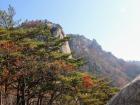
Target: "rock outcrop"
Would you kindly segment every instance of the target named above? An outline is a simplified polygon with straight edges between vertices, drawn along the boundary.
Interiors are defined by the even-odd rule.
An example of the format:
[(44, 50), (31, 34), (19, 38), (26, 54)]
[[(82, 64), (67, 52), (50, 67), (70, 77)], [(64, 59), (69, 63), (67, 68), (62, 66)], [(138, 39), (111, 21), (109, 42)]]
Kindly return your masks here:
[[(67, 35), (65, 35), (63, 30), (61, 26), (58, 24), (53, 23), (47, 20), (33, 20), (31, 21), (26, 21), (20, 25), (22, 26), (20, 27), (32, 28), (30, 27), (35, 27), (39, 25), (44, 25), (44, 24), (48, 26), (50, 30), (52, 35), (55, 37), (60, 37), (58, 38), (62, 39)], [(63, 53), (70, 54), (71, 54), (71, 52), (68, 41), (66, 41), (62, 47), (61, 49)], [(41, 40), (45, 37), (39, 36), (38, 40), (39, 39), (41, 39)], [(70, 58), (72, 57), (71, 55)]]
[[(63, 30), (61, 26), (58, 24), (51, 23), (47, 23), (48, 26), (50, 27), (52, 35), (56, 36), (54, 37), (60, 37), (58, 38), (62, 39), (67, 36), (65, 35)], [(61, 49), (63, 53), (70, 54), (71, 54), (71, 52), (68, 41), (66, 41), (62, 47)]]
[(122, 89), (121, 90), (117, 95), (113, 97), (107, 105), (140, 105), (140, 76), (138, 76), (138, 77), (128, 84)]
[(123, 71), (122, 73), (123, 67), (122, 65), (126, 62), (124, 61), (123, 60), (121, 64), (121, 60), (120, 60), (112, 54), (103, 50), (101, 46), (99, 45), (95, 39), (91, 40), (88, 39), (83, 36), (79, 35), (71, 35), (73, 34), (69, 35), (71, 38), (71, 40), (69, 42), (70, 47), (72, 52), (74, 52), (74, 54), (73, 56), (78, 58), (81, 57), (86, 61), (86, 63), (82, 69), (87, 71), (95, 75), (95, 74), (103, 76), (108, 78), (112, 80), (112, 84), (115, 86), (121, 87), (128, 83), (129, 82), (129, 78), (127, 76)]
[(86, 38), (86, 37), (79, 35), (70, 34), (68, 35), (72, 38), (71, 39), (69, 42), (70, 48), (73, 53), (73, 56), (78, 58), (80, 57), (84, 58), (84, 59), (86, 63), (81, 69), (87, 71), (85, 72), (90, 72), (90, 73), (95, 75), (96, 74), (100, 76), (106, 77), (112, 80), (112, 85), (123, 88), (122, 87), (124, 86), (140, 74), (140, 62), (133, 61), (133, 62), (123, 60), (116, 57), (111, 53), (104, 50), (102, 48), (95, 39), (91, 40)]

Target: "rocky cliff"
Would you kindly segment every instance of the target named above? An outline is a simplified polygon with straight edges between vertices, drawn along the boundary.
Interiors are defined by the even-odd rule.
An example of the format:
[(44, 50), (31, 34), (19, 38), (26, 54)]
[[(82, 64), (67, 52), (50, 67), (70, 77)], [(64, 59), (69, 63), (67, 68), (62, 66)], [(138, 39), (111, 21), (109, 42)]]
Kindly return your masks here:
[[(63, 30), (61, 26), (60, 25), (48, 22), (47, 25), (50, 27), (52, 35), (56, 36), (54, 37), (60, 37), (58, 38), (62, 39), (67, 36), (65, 35)], [(69, 54), (71, 54), (71, 51), (67, 40), (62, 47), (61, 50), (62, 48), (62, 52)]]
[(138, 76), (138, 77), (128, 84), (123, 88), (121, 90), (117, 95), (113, 97), (107, 105), (140, 105), (140, 76)]
[(133, 79), (139, 74), (140, 74), (140, 66), (138, 62), (128, 62), (121, 59), (119, 59), (112, 54), (112, 53), (104, 51), (100, 45), (99, 45), (95, 39), (91, 40), (88, 39), (83, 36), (79, 35), (71, 35), (73, 34), (69, 35), (71, 38), (71, 39), (69, 42), (71, 50), (74, 54), (73, 56), (76, 57), (83, 57), (86, 62), (85, 66), (81, 68), (83, 69), (93, 74), (94, 74), (109, 78), (112, 80), (112, 85), (118, 86), (121, 87), (123, 86)]
[[(27, 27), (25, 28), (30, 27), (35, 27), (39, 25), (45, 24), (46, 25), (49, 27), (51, 32), (54, 37), (60, 37), (58, 38), (62, 39), (67, 36), (65, 34), (62, 27), (58, 24), (53, 23), (47, 20), (33, 20), (31, 21), (26, 21), (22, 23), (21, 27)], [(71, 54), (71, 51), (67, 40), (62, 47), (63, 48), (61, 48), (63, 53), (70, 54)]]

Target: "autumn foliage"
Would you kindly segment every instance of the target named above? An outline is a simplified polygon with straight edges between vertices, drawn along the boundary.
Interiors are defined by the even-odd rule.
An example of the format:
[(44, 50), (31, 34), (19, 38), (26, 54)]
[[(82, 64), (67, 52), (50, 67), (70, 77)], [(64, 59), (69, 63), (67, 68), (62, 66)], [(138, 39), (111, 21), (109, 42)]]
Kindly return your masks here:
[[(60, 50), (64, 44), (69, 38), (65, 37), (61, 39), (52, 35), (52, 31), (47, 24), (47, 20), (43, 21), (27, 21), (23, 23), (16, 27), (13, 26), (13, 24), (5, 24), (0, 26), (0, 104), (5, 105), (82, 105), (80, 104), (87, 105), (92, 105), (98, 100), (102, 99), (102, 103), (95, 104), (97, 105), (101, 105), (105, 104), (108, 99), (114, 94), (108, 84), (104, 82), (97, 82), (98, 79), (93, 78), (89, 75), (80, 71), (79, 66), (84, 62), (80, 60), (82, 59), (70, 58), (71, 54), (65, 54)], [(100, 93), (94, 94), (96, 89), (98, 92), (102, 92), (101, 88), (107, 91), (108, 96), (102, 95), (101, 97)], [(104, 83), (106, 84), (101, 87), (100, 86)], [(6, 20), (0, 20), (2, 22)], [(94, 99), (98, 99), (96, 101)]]
[(89, 88), (93, 88), (94, 84), (92, 78), (88, 75), (84, 75), (83, 78), (83, 86), (88, 89)]

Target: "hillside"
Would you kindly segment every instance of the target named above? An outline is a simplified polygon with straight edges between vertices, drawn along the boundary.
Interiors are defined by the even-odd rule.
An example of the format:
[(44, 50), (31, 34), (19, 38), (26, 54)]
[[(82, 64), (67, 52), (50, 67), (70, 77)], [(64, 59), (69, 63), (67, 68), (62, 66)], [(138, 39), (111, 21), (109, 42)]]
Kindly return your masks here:
[(88, 39), (83, 36), (78, 35), (74, 35), (70, 34), (72, 35), (67, 35), (71, 37), (71, 39), (69, 42), (70, 47), (74, 55), (72, 56), (79, 57), (83, 57), (87, 63), (86, 63), (84, 67), (83, 67), (80, 69), (89, 70), (87, 71), (93, 74), (97, 74), (104, 77), (108, 77), (112, 79), (112, 84), (116, 86), (122, 87), (123, 86), (138, 75), (139, 73), (140, 75), (140, 67), (139, 62), (128, 62), (121, 59), (119, 59), (112, 54), (112, 53), (104, 51), (101, 46), (97, 43), (95, 39), (91, 40)]
[[(65, 35), (62, 27), (58, 24), (53, 23), (47, 20), (27, 20), (21, 23), (17, 20), (18, 21), (14, 20), (15, 12), (14, 8), (9, 5), (8, 10), (0, 10), (0, 105), (104, 105), (119, 91), (118, 87), (113, 86), (123, 86), (138, 74), (140, 70), (139, 71), (140, 62), (128, 62), (119, 59), (114, 56), (110, 53), (104, 51), (100, 45), (94, 40), (90, 40), (82, 36), (75, 35), (69, 35), (71, 39)], [(107, 78), (113, 80), (111, 85)], [(83, 60), (86, 61), (85, 65), (83, 67)], [(131, 73), (133, 69), (135, 72)], [(83, 59), (81, 61), (81, 56)]]

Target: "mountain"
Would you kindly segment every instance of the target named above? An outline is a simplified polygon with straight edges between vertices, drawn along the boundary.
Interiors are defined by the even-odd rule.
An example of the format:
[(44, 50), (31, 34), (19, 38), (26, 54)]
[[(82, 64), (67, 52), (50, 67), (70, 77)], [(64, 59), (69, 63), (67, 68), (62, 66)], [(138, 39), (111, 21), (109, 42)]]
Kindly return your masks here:
[[(70, 39), (69, 43), (66, 41), (62, 47), (62, 52), (70, 54), (72, 51), (73, 55), (70, 57), (81, 57), (85, 60), (86, 64), (82, 67), (81, 66), (81, 70), (83, 70), (87, 72), (89, 72), (93, 75), (97, 75), (99, 76), (106, 77), (112, 80), (112, 84), (116, 86), (122, 87), (123, 86), (138, 75), (139, 73), (140, 75), (140, 62), (133, 61), (129, 62), (127, 62), (121, 59), (119, 59), (109, 52), (104, 51), (100, 45), (99, 45), (95, 39), (91, 40), (88, 39), (83, 36), (70, 34), (68, 36), (72, 37), (71, 38), (71, 41)], [(22, 23), (21, 27), (27, 27), (32, 28), (30, 27), (35, 27), (40, 24), (47, 24), (47, 25), (50, 29), (52, 35), (54, 35), (54, 37), (58, 37), (61, 39), (65, 37), (66, 36), (62, 28), (59, 24), (56, 24), (46, 20), (42, 21), (43, 20), (37, 20), (33, 21), (27, 21), (23, 23)], [(40, 35), (40, 38), (38, 39), (43, 39)]]
[(140, 62), (132, 61), (134, 62), (129, 62), (122, 60), (124, 59), (119, 59), (112, 54), (112, 53), (104, 51), (100, 45), (99, 45), (95, 39), (91, 40), (88, 39), (83, 36), (79, 35), (68, 34), (70, 35), (67, 35), (71, 37), (71, 39), (69, 42), (70, 48), (73, 53), (73, 56), (76, 57), (83, 57), (83, 58), (86, 62), (86, 63), (81, 69), (91, 73), (91, 74), (95, 74), (101, 76), (109, 78), (112, 80), (112, 85), (118, 86), (121, 87), (123, 86), (133, 79), (139, 74), (140, 74)]

